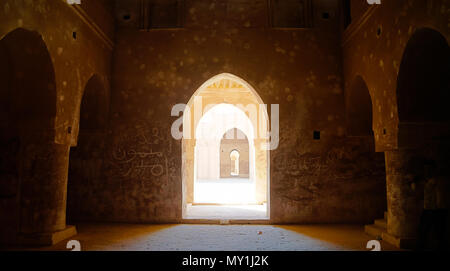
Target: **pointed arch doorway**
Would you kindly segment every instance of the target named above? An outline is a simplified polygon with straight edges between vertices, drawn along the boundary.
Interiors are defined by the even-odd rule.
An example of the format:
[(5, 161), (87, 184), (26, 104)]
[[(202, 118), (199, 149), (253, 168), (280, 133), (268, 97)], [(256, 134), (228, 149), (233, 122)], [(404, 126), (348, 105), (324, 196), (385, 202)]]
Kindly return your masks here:
[[(204, 83), (192, 96), (186, 108), (183, 119), (182, 162), (182, 211), (183, 219), (210, 220), (268, 220), (270, 216), (269, 187), (270, 187), (268, 135), (269, 121), (266, 107), (256, 91), (244, 80), (231, 74), (225, 73), (213, 77)], [(229, 176), (223, 175), (223, 161), (231, 163), (231, 152), (240, 148), (239, 154), (240, 160), (247, 156), (247, 164), (239, 162), (245, 174), (234, 174)], [(224, 139), (231, 148), (227, 154), (222, 155)]]

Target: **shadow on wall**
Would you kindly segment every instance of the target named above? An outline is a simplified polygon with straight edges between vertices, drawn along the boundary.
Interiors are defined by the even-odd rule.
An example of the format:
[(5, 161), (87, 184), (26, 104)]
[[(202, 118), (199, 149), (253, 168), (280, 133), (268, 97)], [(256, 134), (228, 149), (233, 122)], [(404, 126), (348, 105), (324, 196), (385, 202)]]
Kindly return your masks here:
[(450, 119), (450, 106), (447, 105), (450, 98), (450, 48), (445, 38), (438, 32), (429, 28), (420, 28), (412, 36), (406, 47), (401, 64), (398, 77), (397, 94), (399, 116), (400, 122), (448, 122)]
[[(448, 181), (450, 174), (449, 157), (450, 135), (450, 108), (448, 104), (450, 97), (450, 48), (445, 37), (435, 30), (428, 28), (418, 28), (411, 37), (405, 49), (399, 71), (397, 86), (397, 97), (399, 120), (398, 150), (385, 152), (388, 168), (388, 232), (395, 236), (410, 239), (416, 239), (420, 222), (420, 217), (429, 193), (425, 191), (423, 186), (427, 179), (426, 174), (427, 163), (435, 163), (438, 169), (435, 178)], [(444, 193), (445, 208), (440, 207), (448, 210), (449, 193), (448, 184), (444, 191), (436, 188), (436, 193)], [(446, 226), (450, 230), (450, 223)], [(447, 214), (447, 222), (450, 218)]]
[(361, 76), (357, 76), (354, 80), (353, 83), (346, 96), (347, 128), (349, 136), (373, 136), (372, 124), (373, 120), (372, 113), (372, 102), (368, 87), (365, 82)]
[[(75, 221), (82, 220), (87, 217), (91, 217), (95, 216), (95, 208), (86, 202), (85, 198), (95, 199), (97, 193), (96, 188), (96, 184), (103, 181), (102, 177), (103, 169), (103, 153), (105, 145), (106, 131), (108, 119), (109, 107), (109, 94), (98, 75), (93, 75), (86, 84), (80, 106), (79, 119), (79, 129), (78, 138), (76, 146), (72, 147), (70, 153), (67, 204), (67, 221), (72, 223)], [(94, 207), (100, 208), (99, 205)]]
[(57, 146), (53, 144), (54, 136), (54, 124), (56, 113), (56, 91), (55, 76), (52, 61), (46, 45), (39, 33), (19, 28), (4, 36), (0, 43), (0, 80), (2, 84), (0, 91), (0, 224), (0, 241), (8, 243), (16, 242), (17, 233), (51, 232), (65, 228), (65, 213), (63, 209), (65, 204), (61, 195), (65, 193), (63, 186), (57, 183), (60, 177), (64, 180), (62, 171), (55, 172), (54, 166), (58, 165), (60, 156), (65, 152), (64, 146)]

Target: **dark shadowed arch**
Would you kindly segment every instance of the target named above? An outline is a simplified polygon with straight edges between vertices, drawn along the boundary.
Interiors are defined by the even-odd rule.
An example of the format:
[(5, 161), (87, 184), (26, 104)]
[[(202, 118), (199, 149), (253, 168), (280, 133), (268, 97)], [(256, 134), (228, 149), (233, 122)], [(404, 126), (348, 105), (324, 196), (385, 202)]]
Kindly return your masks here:
[(13, 242), (17, 232), (28, 232), (50, 231), (56, 228), (61, 228), (65, 226), (58, 219), (63, 215), (57, 212), (51, 213), (47, 211), (59, 203), (48, 190), (51, 182), (45, 175), (40, 179), (36, 177), (46, 167), (36, 161), (43, 155), (26, 151), (30, 149), (35, 150), (30, 142), (35, 140), (39, 146), (44, 139), (50, 141), (54, 139), (54, 125), (56, 117), (56, 90), (55, 75), (52, 60), (46, 45), (39, 33), (22, 28), (18, 28), (5, 35), (0, 41), (0, 185), (0, 222), (2, 226), (0, 232), (0, 242)]
[(98, 75), (93, 75), (89, 80), (86, 85), (80, 107), (80, 131), (85, 130), (93, 130), (104, 129), (106, 126), (109, 108), (109, 96), (107, 91)]
[(400, 67), (397, 86), (397, 97), (399, 118), (400, 122), (448, 122), (450, 117), (450, 108), (448, 104), (450, 97), (450, 48), (445, 38), (438, 32), (429, 28), (420, 28), (414, 33), (406, 46)]
[(21, 28), (18, 28), (5, 36), (0, 42), (0, 48), (2, 60), (2, 65), (9, 65), (8, 71), (2, 75), (2, 82), (4, 77), (8, 77), (6, 88), (2, 88), (2, 102), (7, 101), (6, 107), (10, 114), (14, 116), (20, 126), (29, 130), (42, 130), (53, 129), (56, 112), (56, 90), (55, 75), (52, 61), (46, 45), (39, 33)]
[[(386, 158), (393, 162), (387, 162), (397, 167), (402, 167), (402, 176), (413, 176), (414, 179), (423, 178), (425, 172), (434, 168), (438, 176), (449, 176), (448, 167), (449, 163), (448, 156), (450, 113), (449, 101), (450, 97), (450, 48), (445, 37), (435, 30), (428, 28), (419, 28), (412, 35), (406, 46), (401, 63), (397, 80), (397, 100), (399, 120), (399, 133), (398, 147), (402, 156), (400, 164), (400, 155), (389, 152)], [(424, 188), (420, 187), (417, 194), (411, 194), (410, 190), (404, 190), (403, 184), (388, 176), (388, 187), (391, 187), (389, 206), (388, 227), (393, 235), (406, 236), (410, 238), (418, 238), (417, 233), (420, 226), (420, 216), (424, 206), (423, 202)], [(427, 244), (419, 249), (432, 249), (435, 237), (431, 235), (424, 238)], [(438, 185), (436, 190), (445, 193), (439, 193), (446, 199), (448, 193), (443, 186)], [(388, 171), (392, 176), (397, 169)]]
[(67, 219), (69, 223), (82, 219), (86, 216), (92, 216), (93, 209), (92, 206), (87, 205), (84, 199), (87, 193), (91, 193), (92, 189), (91, 184), (101, 178), (102, 166), (103, 161), (102, 156), (104, 148), (106, 131), (109, 112), (109, 92), (98, 75), (93, 75), (86, 84), (80, 104), (79, 121), (79, 129), (78, 138), (76, 146), (71, 148), (69, 162), (69, 171), (67, 201)]
[(353, 81), (351, 86), (346, 95), (346, 110), (347, 128), (349, 135), (354, 136), (369, 136), (373, 135), (372, 124), (373, 120), (372, 109), (372, 102), (369, 90), (364, 80), (361, 76), (357, 76)]

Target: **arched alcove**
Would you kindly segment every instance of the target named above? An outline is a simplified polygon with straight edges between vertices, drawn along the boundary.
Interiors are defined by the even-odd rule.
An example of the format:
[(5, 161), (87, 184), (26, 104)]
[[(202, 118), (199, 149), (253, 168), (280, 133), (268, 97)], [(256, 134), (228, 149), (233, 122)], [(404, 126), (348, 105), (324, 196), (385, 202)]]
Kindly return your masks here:
[[(424, 185), (417, 185), (412, 191), (409, 185), (405, 185), (407, 180), (414, 180), (415, 185), (425, 181), (430, 167), (437, 167), (434, 178), (438, 180), (449, 175), (448, 168), (448, 155), (444, 154), (448, 149), (450, 134), (450, 108), (448, 104), (450, 97), (450, 48), (447, 40), (441, 33), (430, 28), (425, 27), (416, 29), (410, 38), (405, 48), (399, 69), (397, 81), (398, 129), (398, 145), (396, 150), (386, 152), (388, 199), (388, 211), (387, 227), (388, 233), (394, 236), (407, 239), (417, 239), (421, 213), (424, 208), (424, 197), (429, 199), (430, 194), (424, 190)], [(449, 196), (448, 189), (439, 184), (432, 190), (444, 201)], [(435, 237), (426, 237), (423, 239), (432, 239)]]
[(102, 170), (101, 166), (103, 162), (102, 156), (104, 144), (105, 129), (106, 129), (109, 111), (109, 93), (98, 75), (93, 75), (86, 83), (80, 103), (79, 108), (79, 121), (74, 121), (78, 124), (78, 135), (75, 146), (71, 148), (70, 153), (69, 164), (67, 206), (67, 216), (68, 222), (79, 220), (89, 213), (91, 207), (86, 205), (83, 199), (87, 193), (91, 193), (91, 185), (95, 180), (100, 178)]
[[(346, 91), (345, 95), (347, 134), (347, 142), (353, 145), (353, 151), (360, 152), (360, 157), (355, 157), (353, 163), (357, 164), (361, 173), (356, 174), (352, 177), (356, 179), (361, 178), (364, 182), (372, 184), (370, 191), (378, 197), (366, 198), (362, 201), (369, 206), (377, 206), (374, 219), (381, 217), (386, 208), (386, 170), (384, 153), (380, 152), (376, 152), (375, 143), (375, 138), (373, 130), (373, 106), (369, 88), (362, 76), (359, 75), (354, 78), (349, 87)], [(373, 228), (369, 224), (368, 229)]]
[(353, 81), (350, 88), (346, 94), (346, 109), (347, 131), (350, 136), (373, 136), (372, 123), (372, 102), (368, 87), (365, 82), (361, 76), (357, 76)]
[(450, 107), (447, 105), (450, 98), (450, 49), (445, 37), (435, 30), (428, 28), (419, 28), (411, 37), (405, 49), (398, 74), (397, 91), (398, 112), (400, 122), (448, 122), (450, 119)]
[(79, 117), (79, 126), (80, 131), (95, 130), (100, 130), (105, 129), (108, 115), (109, 103), (109, 96), (103, 83), (98, 75), (93, 75), (88, 81), (86, 85), (84, 90), (83, 95), (80, 106)]
[[(2, 89), (2, 101), (8, 101), (4, 108), (8, 110), (16, 119), (21, 130), (46, 130), (54, 128), (54, 122), (56, 115), (56, 90), (55, 75), (52, 61), (46, 45), (39, 33), (27, 30), (22, 28), (18, 28), (5, 36), (0, 42), (0, 46), (2, 53), (2, 65), (6, 71), (2, 76), (3, 79), (6, 87)], [(3, 77), (9, 77), (9, 79), (4, 79)], [(10, 66), (5, 69), (6, 65)]]
[[(22, 28), (18, 28), (4, 36), (0, 41), (0, 175), (0, 224), (4, 225), (0, 233), (0, 239), (13, 242), (10, 238), (15, 238), (19, 232), (24, 233), (49, 232), (63, 229), (65, 225), (65, 212), (60, 212), (64, 202), (60, 194), (65, 192), (65, 186), (59, 186), (54, 182), (60, 174), (52, 171), (51, 167), (59, 165), (53, 162), (59, 159), (59, 151), (64, 152), (64, 148), (59, 148), (51, 145), (54, 139), (54, 124), (56, 116), (56, 88), (55, 75), (52, 60), (46, 45), (39, 33)], [(39, 158), (49, 156), (46, 165)]]

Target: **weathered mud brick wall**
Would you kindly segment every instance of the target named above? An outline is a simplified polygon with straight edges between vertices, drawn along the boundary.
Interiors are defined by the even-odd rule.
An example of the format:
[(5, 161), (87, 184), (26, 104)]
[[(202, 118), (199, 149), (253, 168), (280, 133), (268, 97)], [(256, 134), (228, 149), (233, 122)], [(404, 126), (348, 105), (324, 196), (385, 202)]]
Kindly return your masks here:
[[(415, 32), (422, 28), (429, 28), (435, 30), (445, 37), (449, 41), (450, 33), (448, 24), (450, 11), (448, 1), (443, 0), (429, 1), (416, 1), (382, 1), (382, 5), (355, 4), (351, 7), (356, 10), (356, 14), (352, 15), (352, 24), (342, 36), (344, 67), (345, 89), (349, 89), (357, 76), (361, 76), (369, 88), (373, 105), (373, 125), (378, 151), (383, 151), (398, 148), (399, 118), (397, 92), (397, 79), (405, 50), (408, 42)], [(429, 106), (424, 103), (423, 108)], [(356, 29), (356, 25), (361, 27)], [(411, 96), (416, 95), (411, 92)]]
[[(72, 7), (62, 0), (40, 1), (5, 0), (0, 3), (0, 49), (2, 116), (2, 136), (1, 140), (2, 156), (0, 206), (0, 242), (13, 242), (18, 231), (23, 233), (48, 232), (64, 229), (66, 220), (66, 193), (69, 147), (76, 145), (78, 133), (79, 108), (86, 84), (93, 75), (98, 76), (104, 87), (109, 93), (111, 60), (113, 48), (114, 30), (113, 17), (107, 15), (112, 6), (105, 5), (107, 2), (89, 1), (98, 5), (94, 10), (84, 10), (85, 6), (76, 8)], [(88, 23), (87, 16), (95, 18)]]
[[(181, 220), (181, 154), (181, 143), (171, 137), (170, 130), (174, 117), (169, 116), (173, 105), (187, 102), (199, 86), (214, 75), (226, 72), (239, 76), (253, 86), (266, 104), (280, 104), (280, 144), (278, 149), (271, 152), (271, 218), (273, 222), (367, 222), (377, 216), (382, 216), (385, 206), (384, 160), (376, 158), (370, 140), (346, 139), (343, 82), (339, 26), (338, 21), (339, 7), (337, 1), (314, 1), (314, 27), (303, 29), (285, 29), (273, 28), (268, 25), (268, 11), (266, 1), (255, 1), (248, 3), (237, 1), (193, 1), (186, 1), (183, 27), (179, 29), (141, 31), (137, 29), (136, 12), (131, 6), (123, 3), (116, 8), (118, 24), (114, 57), (110, 121), (103, 160), (104, 176), (79, 187), (78, 195), (87, 195), (80, 201), (77, 213), (80, 219), (137, 222), (176, 222)], [(313, 140), (313, 131), (321, 131), (321, 140)]]
[(425, 1), (411, 0), (413, 1), (382, 1), (381, 5), (370, 6), (366, 4), (352, 5), (352, 23), (343, 34), (342, 40), (344, 65), (345, 89), (350, 89), (356, 77), (362, 77), (368, 87), (373, 105), (373, 128), (375, 135), (377, 150), (386, 152), (386, 163), (388, 203), (388, 232), (393, 235), (405, 238), (415, 238), (423, 205), (423, 187), (412, 185), (417, 178), (423, 180), (424, 163), (437, 163), (438, 175), (448, 180), (448, 163), (449, 128), (448, 107), (445, 102), (449, 97), (448, 87), (450, 51), (448, 45), (450, 38), (450, 2), (445, 0)]

